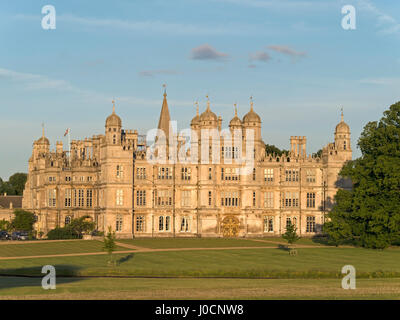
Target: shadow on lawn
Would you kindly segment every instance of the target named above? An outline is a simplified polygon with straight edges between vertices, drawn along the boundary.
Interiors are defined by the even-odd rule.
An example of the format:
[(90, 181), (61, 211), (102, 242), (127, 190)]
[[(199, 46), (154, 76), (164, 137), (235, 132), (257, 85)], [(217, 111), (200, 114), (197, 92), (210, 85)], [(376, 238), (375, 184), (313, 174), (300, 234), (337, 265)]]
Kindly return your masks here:
[(290, 251), (290, 250), (287, 245), (279, 244), (278, 245), (278, 249), (281, 250), (286, 251)]
[[(13, 269), (0, 269), (0, 293), (4, 293), (4, 290), (21, 287), (35, 287), (42, 288), (42, 279), (47, 275), (41, 273), (42, 266), (36, 266), (34, 267), (23, 268)], [(78, 271), (82, 268), (72, 265), (54, 265), (56, 272), (56, 285), (75, 282), (83, 280), (83, 279), (78, 277)]]
[(134, 258), (134, 254), (132, 253), (124, 257), (122, 257), (116, 261), (116, 264), (119, 265), (130, 260)]

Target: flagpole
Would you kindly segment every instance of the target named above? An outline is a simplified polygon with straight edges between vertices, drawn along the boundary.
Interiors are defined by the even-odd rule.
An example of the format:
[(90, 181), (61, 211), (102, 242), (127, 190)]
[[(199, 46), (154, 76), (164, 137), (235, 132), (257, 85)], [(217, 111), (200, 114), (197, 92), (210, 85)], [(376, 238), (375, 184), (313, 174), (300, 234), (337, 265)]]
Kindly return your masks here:
[(69, 164), (71, 168), (71, 148), (70, 133), (71, 129), (69, 128), (68, 128), (68, 138), (69, 154)]

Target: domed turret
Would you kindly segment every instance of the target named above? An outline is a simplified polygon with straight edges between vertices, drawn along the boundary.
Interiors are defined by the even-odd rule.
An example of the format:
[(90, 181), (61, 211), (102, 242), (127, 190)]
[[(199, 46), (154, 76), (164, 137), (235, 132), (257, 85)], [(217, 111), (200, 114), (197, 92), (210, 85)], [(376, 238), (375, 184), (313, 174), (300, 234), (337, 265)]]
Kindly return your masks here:
[(339, 124), (338, 123), (335, 129), (335, 133), (350, 133), (350, 129), (347, 123), (344, 122), (344, 119), (343, 112), (342, 110), (341, 116), (341, 120)]
[[(218, 121), (218, 118), (215, 113), (212, 112), (210, 108), (210, 102), (208, 99), (207, 104), (207, 107), (205, 111), (200, 115), (200, 120), (201, 124), (206, 125), (216, 125)], [(208, 96), (206, 97), (208, 98)]]
[(256, 122), (261, 123), (261, 120), (258, 114), (254, 112), (253, 107), (253, 101), (251, 96), (250, 105), (251, 107), (249, 112), (243, 117), (243, 123), (245, 123)]
[(34, 144), (46, 145), (50, 145), (50, 143), (48, 139), (48, 138), (45, 137), (44, 127), (44, 123), (42, 126), (42, 137), (41, 137), (33, 143), (36, 143)]
[(112, 114), (108, 116), (106, 120), (105, 127), (118, 127), (120, 128), (122, 126), (122, 122), (120, 118), (115, 112), (115, 101), (113, 101), (113, 110)]
[(341, 120), (335, 129), (335, 145), (338, 151), (348, 151), (349, 153), (349, 159), (351, 159), (351, 154), (350, 127), (344, 122), (343, 109), (342, 107), (341, 116)]
[(231, 120), (229, 124), (230, 127), (240, 127), (242, 126), (242, 122), (238, 116), (237, 115), (237, 108), (236, 104), (234, 104), (235, 110), (235, 114), (233, 118)]

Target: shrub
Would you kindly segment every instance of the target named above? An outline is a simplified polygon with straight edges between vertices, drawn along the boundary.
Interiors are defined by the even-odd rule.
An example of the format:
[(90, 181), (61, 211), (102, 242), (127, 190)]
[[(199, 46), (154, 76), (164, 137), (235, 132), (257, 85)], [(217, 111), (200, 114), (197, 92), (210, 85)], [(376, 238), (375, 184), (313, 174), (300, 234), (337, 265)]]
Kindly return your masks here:
[(63, 227), (65, 228), (56, 228), (52, 230), (50, 230), (47, 234), (47, 239), (50, 240), (72, 239), (77, 239), (81, 238), (79, 234), (75, 232), (72, 228), (68, 227)]

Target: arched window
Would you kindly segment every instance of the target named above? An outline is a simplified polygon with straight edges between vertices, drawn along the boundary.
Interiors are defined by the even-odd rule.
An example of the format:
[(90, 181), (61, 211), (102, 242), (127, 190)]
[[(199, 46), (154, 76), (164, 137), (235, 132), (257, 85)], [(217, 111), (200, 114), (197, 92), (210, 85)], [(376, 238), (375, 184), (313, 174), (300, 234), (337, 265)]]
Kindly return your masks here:
[(343, 147), (345, 151), (347, 146), (346, 145), (346, 141), (344, 141), (343, 146)]
[(116, 135), (113, 135), (113, 144), (116, 144)]
[(65, 225), (67, 225), (71, 223), (71, 217), (70, 216), (66, 216), (65, 219)]
[(163, 231), (164, 229), (164, 218), (165, 217), (161, 216), (159, 218), (159, 231)]

